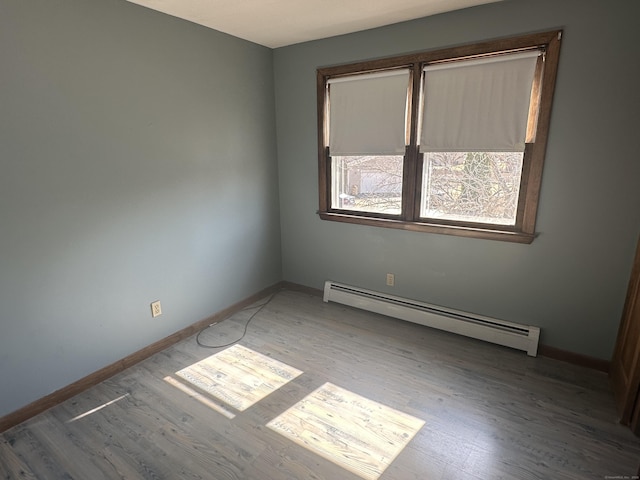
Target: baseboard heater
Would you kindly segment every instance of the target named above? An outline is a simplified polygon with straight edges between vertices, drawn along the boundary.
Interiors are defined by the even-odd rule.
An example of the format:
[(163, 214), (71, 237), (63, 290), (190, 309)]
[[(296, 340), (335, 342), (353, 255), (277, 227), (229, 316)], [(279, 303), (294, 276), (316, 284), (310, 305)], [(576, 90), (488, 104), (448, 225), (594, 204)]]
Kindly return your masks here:
[(509, 347), (520, 350), (526, 351), (529, 356), (537, 356), (540, 329), (538, 327), (521, 325), (439, 306), (420, 302), (338, 283), (325, 281), (323, 301), (328, 302), (334, 302), (381, 314), (438, 329)]

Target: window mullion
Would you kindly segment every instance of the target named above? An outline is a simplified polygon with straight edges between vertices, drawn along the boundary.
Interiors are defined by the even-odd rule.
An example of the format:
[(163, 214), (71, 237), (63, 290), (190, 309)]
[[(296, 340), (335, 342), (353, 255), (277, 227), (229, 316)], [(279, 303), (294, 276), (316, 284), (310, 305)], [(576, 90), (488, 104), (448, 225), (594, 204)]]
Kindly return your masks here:
[(411, 82), (409, 89), (409, 113), (407, 121), (407, 126), (409, 134), (409, 142), (406, 149), (403, 170), (402, 218), (406, 221), (416, 221), (419, 213), (419, 194), (420, 188), (419, 155), (417, 143), (419, 136), (418, 128), (419, 108), (419, 97), (421, 89), (421, 66), (418, 62), (412, 65)]

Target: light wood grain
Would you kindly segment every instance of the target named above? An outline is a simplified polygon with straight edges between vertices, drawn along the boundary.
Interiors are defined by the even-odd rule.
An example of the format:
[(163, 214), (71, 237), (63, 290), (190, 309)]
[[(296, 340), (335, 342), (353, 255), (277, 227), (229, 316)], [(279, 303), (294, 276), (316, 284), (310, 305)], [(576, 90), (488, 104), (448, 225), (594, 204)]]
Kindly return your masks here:
[(424, 421), (383, 405), (327, 382), (302, 400), (267, 424), (267, 426), (302, 446), (366, 479), (374, 480), (378, 478), (423, 425)]
[(24, 479), (35, 479), (35, 476), (20, 458), (16, 455), (8, 441), (4, 440), (0, 440), (0, 478), (7, 479), (19, 478)]
[(300, 375), (302, 371), (237, 344), (181, 370), (175, 373), (202, 390), (225, 402), (230, 406), (242, 412), (285, 384)]
[[(180, 377), (176, 373), (223, 350), (200, 349), (192, 336), (11, 429), (0, 435), (0, 471), (2, 478), (74, 479), (169, 479), (182, 478), (274, 480), (278, 479), (351, 480), (366, 478), (357, 468), (349, 470), (266, 426), (329, 382), (353, 394), (425, 422), (380, 475), (379, 480), (528, 479), (593, 479), (636, 474), (640, 460), (640, 440), (619, 422), (606, 374), (543, 357), (531, 358), (520, 352), (334, 304), (326, 304), (317, 296), (298, 291), (282, 291), (254, 318), (240, 346), (263, 356), (304, 372), (286, 382), (244, 410), (238, 410)], [(206, 331), (200, 339), (215, 344), (221, 327), (229, 337), (242, 333), (248, 312), (240, 312), (219, 326)], [(360, 443), (371, 443), (370, 435), (358, 434), (349, 440), (338, 434), (333, 440), (353, 449)], [(363, 421), (361, 416), (342, 414), (341, 428)], [(165, 381), (167, 376), (193, 388), (190, 394)], [(235, 415), (229, 418), (202, 399), (225, 407)], [(326, 410), (318, 408), (315, 417), (326, 415)], [(317, 431), (326, 437), (327, 428)]]

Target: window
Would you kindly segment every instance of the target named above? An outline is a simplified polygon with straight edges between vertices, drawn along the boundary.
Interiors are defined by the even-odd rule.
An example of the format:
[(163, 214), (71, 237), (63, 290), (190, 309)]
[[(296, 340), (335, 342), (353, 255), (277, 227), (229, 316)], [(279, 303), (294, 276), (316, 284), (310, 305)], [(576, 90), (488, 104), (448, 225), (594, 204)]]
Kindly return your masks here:
[(561, 31), (543, 33), (386, 59), (318, 69), (319, 167), (320, 215), (322, 219), (420, 231), (529, 243), (535, 237), (535, 221), (559, 52)]

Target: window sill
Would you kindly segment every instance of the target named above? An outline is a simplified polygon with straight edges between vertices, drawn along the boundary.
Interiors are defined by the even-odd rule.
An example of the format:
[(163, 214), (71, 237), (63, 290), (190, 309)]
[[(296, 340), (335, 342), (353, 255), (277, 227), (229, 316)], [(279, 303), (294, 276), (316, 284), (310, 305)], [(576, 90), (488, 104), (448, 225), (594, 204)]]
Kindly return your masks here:
[(368, 217), (346, 213), (324, 212), (318, 212), (321, 219), (325, 220), (387, 228), (393, 228), (418, 232), (441, 234), (501, 241), (526, 244), (532, 243), (535, 237), (535, 234), (486, 228), (457, 225), (453, 225), (435, 224), (423, 222), (409, 222), (400, 220), (392, 219)]

